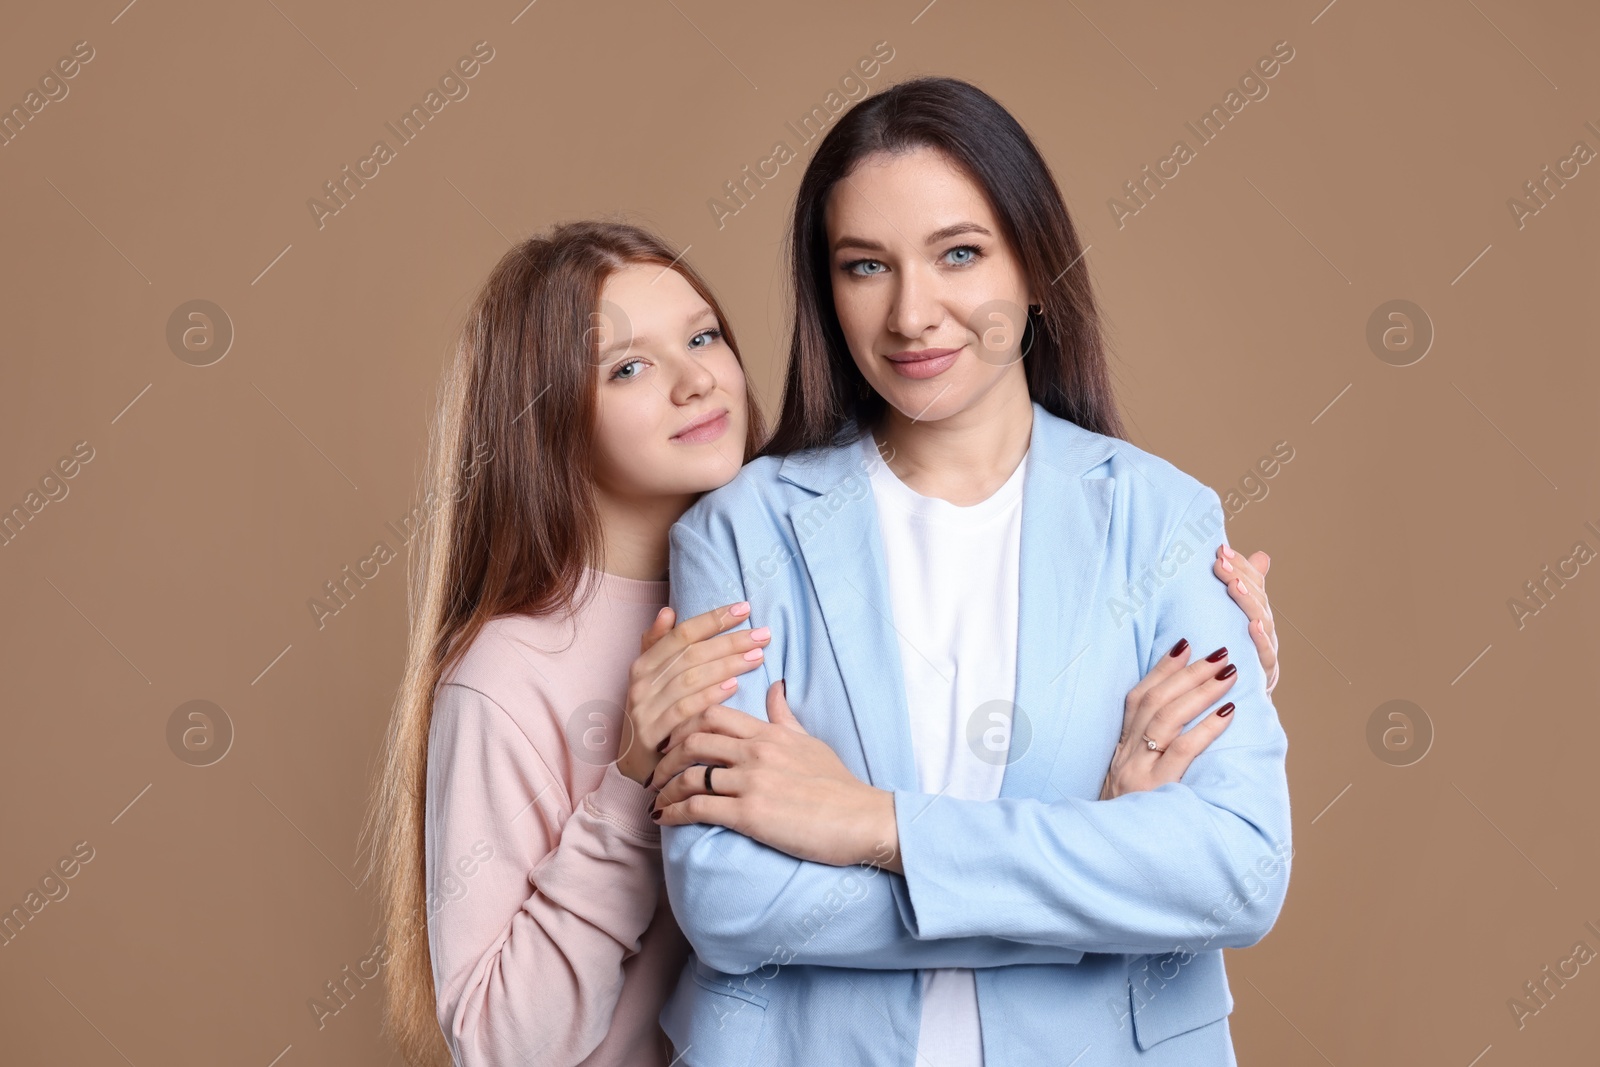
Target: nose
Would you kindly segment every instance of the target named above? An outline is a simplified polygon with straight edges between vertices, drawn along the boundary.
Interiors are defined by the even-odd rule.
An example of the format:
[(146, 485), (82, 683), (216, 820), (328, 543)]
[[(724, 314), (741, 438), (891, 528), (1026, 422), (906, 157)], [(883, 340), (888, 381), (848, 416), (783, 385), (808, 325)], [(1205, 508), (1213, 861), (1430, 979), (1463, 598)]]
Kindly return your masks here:
[(671, 389), (671, 400), (678, 405), (689, 404), (711, 392), (717, 384), (716, 376), (704, 362), (692, 355), (682, 355), (673, 361), (676, 370)]
[(889, 310), (887, 326), (895, 335), (915, 340), (940, 321), (941, 315), (936, 297), (937, 281), (929, 276), (931, 272), (926, 263), (918, 257), (900, 270), (893, 303)]

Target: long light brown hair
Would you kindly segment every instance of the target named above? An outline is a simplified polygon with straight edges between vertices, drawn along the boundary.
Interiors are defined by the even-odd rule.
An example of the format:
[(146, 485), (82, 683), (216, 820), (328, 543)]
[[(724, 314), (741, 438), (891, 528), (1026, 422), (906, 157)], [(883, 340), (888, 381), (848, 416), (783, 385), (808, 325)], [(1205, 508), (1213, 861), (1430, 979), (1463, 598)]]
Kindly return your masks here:
[[(711, 307), (728, 345), (739, 357), (733, 331), (707, 284), (664, 240), (634, 225), (585, 220), (561, 225), (516, 245), (497, 263), (477, 294), (440, 386), (424, 481), (419, 535), (412, 542), (408, 598), (410, 627), (404, 672), (372, 788), (362, 837), (371, 844), (367, 876), (376, 881), (388, 972), (383, 1026), (412, 1067), (449, 1067), (451, 1059), (439, 1022), (427, 934), (424, 830), (429, 732), (436, 685), (492, 617), (514, 613), (538, 615), (574, 611), (584, 567), (602, 568), (604, 541), (596, 498), (591, 451), (596, 429), (599, 347), (606, 339), (598, 308), (605, 279), (627, 264), (653, 264), (676, 270)], [(747, 376), (745, 459), (754, 454), (764, 436), (761, 415)]]

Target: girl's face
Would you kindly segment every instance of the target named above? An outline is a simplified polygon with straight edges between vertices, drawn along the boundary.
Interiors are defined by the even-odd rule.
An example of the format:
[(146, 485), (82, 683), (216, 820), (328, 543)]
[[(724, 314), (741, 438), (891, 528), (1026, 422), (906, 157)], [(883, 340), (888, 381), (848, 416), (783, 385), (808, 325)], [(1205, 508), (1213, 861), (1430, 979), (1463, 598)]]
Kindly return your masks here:
[(602, 490), (624, 499), (686, 496), (704, 492), (730, 482), (742, 464), (746, 431), (745, 379), (739, 360), (724, 339), (713, 309), (678, 272), (653, 264), (632, 264), (615, 271), (603, 285), (600, 310), (590, 320), (600, 337), (596, 474)]
[(950, 418), (1010, 389), (1027, 389), (1020, 348), (1028, 304), (1038, 302), (981, 188), (937, 150), (922, 148), (898, 154), (878, 153), (867, 157), (831, 191), (825, 213), (834, 306), (853, 359), (869, 385), (902, 415), (926, 423)]

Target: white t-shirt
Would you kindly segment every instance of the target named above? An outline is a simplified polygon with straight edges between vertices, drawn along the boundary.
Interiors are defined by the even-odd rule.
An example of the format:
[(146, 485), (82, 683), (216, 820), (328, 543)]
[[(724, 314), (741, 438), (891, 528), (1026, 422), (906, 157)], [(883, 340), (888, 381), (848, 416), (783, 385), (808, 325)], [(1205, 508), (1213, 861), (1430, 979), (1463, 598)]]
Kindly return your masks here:
[[(1022, 494), (1028, 458), (1026, 453), (1006, 482), (986, 500), (967, 507), (921, 495), (901, 481), (880, 458), (872, 433), (862, 437), (883, 540), (893, 621), (896, 629), (920, 791), (965, 799), (988, 800), (998, 797), (1006, 765), (1015, 688)], [(981, 1067), (984, 1061), (974, 973), (969, 968), (922, 969), (923, 1004), (918, 1041), (917, 1067)]]

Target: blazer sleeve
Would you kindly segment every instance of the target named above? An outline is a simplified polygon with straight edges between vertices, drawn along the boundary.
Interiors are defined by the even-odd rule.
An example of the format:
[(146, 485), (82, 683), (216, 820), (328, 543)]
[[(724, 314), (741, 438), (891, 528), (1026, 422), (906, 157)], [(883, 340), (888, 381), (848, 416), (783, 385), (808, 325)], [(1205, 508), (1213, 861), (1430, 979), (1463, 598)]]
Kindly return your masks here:
[(1176, 575), (1160, 586), (1143, 610), (1155, 612), (1151, 638), (1143, 651), (1144, 671), (1184, 636), (1199, 650), (1227, 646), (1239, 675), (1224, 699), (1235, 702), (1234, 723), (1197, 757), (1179, 782), (1109, 800), (1009, 798), (978, 802), (897, 791), (895, 798), (904, 876), (892, 884), (903, 921), (916, 937), (933, 939), (990, 935), (1102, 953), (1159, 954), (1203, 938), (1210, 948), (1244, 948), (1261, 940), (1274, 924), (1285, 900), (1292, 852), (1290, 809), (1285, 765), (1287, 738), (1265, 689), (1265, 676), (1247, 630), (1248, 621), (1207, 565), (1226, 535), (1217, 493), (1204, 486), (1187, 507), (1159, 559), (1176, 564)]
[(570, 804), (566, 783), (551, 772), (528, 737), (499, 703), (471, 687), (448, 683), (438, 688), (430, 739), (428, 808), (427, 915), (439, 1022), (461, 1067), (497, 1067), (523, 1064), (532, 1049), (549, 1065), (581, 1063), (601, 1042), (610, 1027), (622, 987), (624, 961), (637, 953), (659, 898), (659, 831), (647, 816), (647, 791), (611, 766), (599, 787)]
[[(1076, 948), (1026, 943), (988, 936), (918, 937), (902, 922), (891, 886), (900, 876), (869, 865), (841, 867), (800, 860), (727, 828), (713, 825), (662, 826), (665, 882), (673, 913), (699, 959), (723, 973), (742, 974), (767, 966), (793, 963), (866, 969), (977, 968), (1025, 964), (1077, 963), (1084, 953)], [(683, 619), (747, 597), (731, 533), (697, 532), (681, 520), (671, 530), (670, 599), (677, 618)], [(766, 665), (741, 677), (746, 681), (723, 703), (766, 721), (765, 692), (774, 679)], [(823, 643), (818, 654), (830, 654)]]

